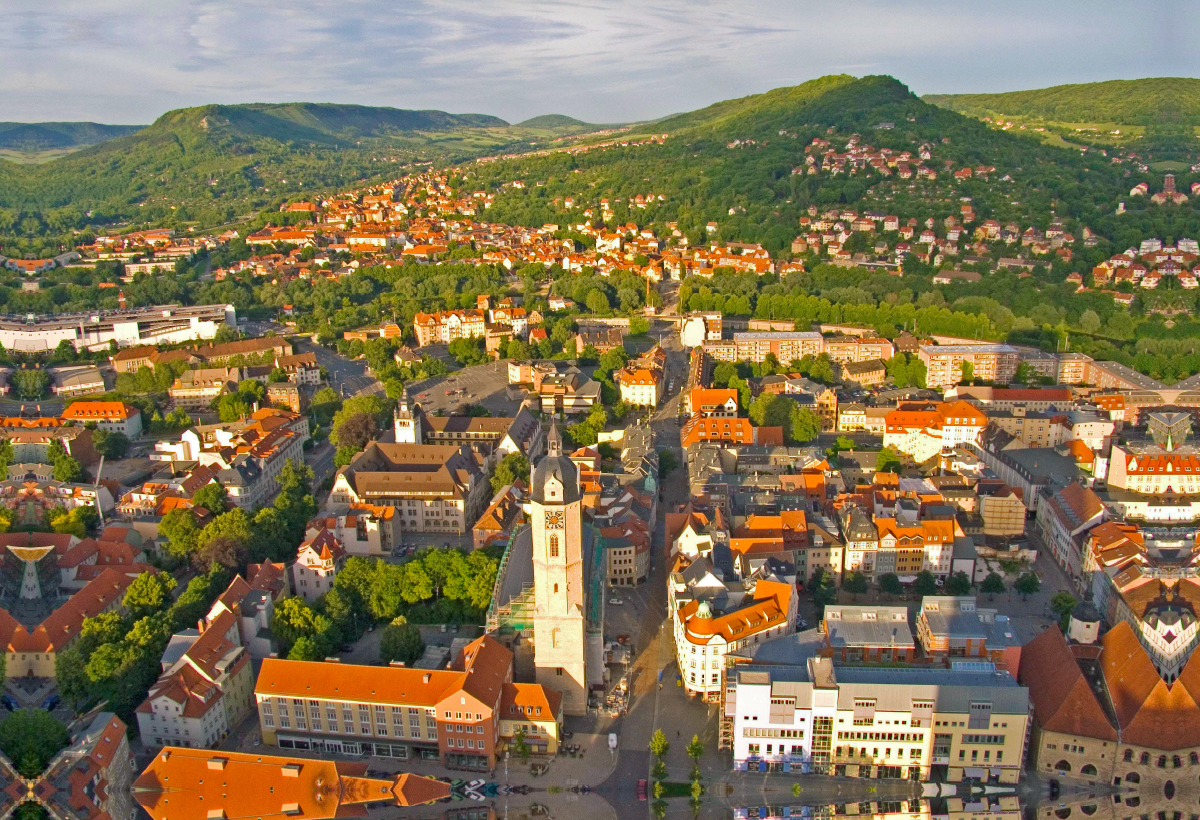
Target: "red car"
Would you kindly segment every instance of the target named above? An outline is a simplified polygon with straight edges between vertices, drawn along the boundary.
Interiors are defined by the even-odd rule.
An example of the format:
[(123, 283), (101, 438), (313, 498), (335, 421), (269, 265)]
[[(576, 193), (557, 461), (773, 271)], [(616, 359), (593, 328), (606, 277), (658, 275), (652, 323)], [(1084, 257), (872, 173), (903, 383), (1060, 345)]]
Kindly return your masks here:
[(638, 801), (647, 801), (647, 779), (639, 779), (637, 784), (638, 794)]

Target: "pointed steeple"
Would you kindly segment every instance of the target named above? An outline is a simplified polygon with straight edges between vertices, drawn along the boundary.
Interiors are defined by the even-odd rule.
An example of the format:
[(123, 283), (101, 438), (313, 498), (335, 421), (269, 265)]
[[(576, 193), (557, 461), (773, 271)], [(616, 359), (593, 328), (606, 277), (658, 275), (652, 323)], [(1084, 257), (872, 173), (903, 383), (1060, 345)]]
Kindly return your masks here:
[(547, 457), (558, 457), (562, 455), (562, 438), (556, 420), (552, 420), (547, 439)]

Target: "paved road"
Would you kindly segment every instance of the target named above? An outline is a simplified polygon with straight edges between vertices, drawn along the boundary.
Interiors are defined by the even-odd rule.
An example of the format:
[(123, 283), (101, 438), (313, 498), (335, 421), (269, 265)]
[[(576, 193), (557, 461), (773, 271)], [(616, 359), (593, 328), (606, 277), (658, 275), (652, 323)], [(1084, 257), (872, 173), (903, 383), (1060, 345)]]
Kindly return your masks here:
[(372, 376), (368, 374), (366, 360), (351, 360), (323, 346), (315, 344), (307, 339), (302, 339), (294, 345), (298, 353), (314, 353), (319, 365), (325, 367), (329, 375), (329, 383), (344, 398), (368, 392), (378, 392), (383, 386)]
[(327, 440), (318, 444), (305, 455), (305, 461), (314, 472), (313, 487), (319, 487), (323, 481), (335, 472), (334, 457), (337, 450)]

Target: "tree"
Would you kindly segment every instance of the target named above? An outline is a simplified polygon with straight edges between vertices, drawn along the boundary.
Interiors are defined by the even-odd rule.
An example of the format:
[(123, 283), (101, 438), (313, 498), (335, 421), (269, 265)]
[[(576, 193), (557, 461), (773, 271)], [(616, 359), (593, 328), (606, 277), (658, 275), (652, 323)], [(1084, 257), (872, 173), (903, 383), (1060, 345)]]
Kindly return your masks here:
[(948, 594), (956, 596), (970, 595), (972, 584), (971, 580), (964, 571), (958, 571), (949, 576), (946, 582), (946, 589)]
[(882, 574), (878, 578), (878, 584), (881, 592), (890, 595), (901, 595), (903, 592), (903, 587), (898, 577), (895, 573), (890, 572)]
[(485, 349), (483, 337), (462, 337), (451, 342), (448, 346), (448, 352), (458, 363), (464, 366), (470, 366), (485, 363), (491, 358)]
[(864, 594), (868, 591), (868, 582), (865, 575), (860, 571), (852, 571), (846, 575), (843, 584), (843, 589), (847, 592), (855, 595)]
[(648, 319), (642, 316), (632, 316), (630, 320), (629, 332), (631, 336), (645, 335), (650, 330), (650, 323)]
[(316, 502), (311, 492), (311, 484), (314, 477), (314, 471), (301, 460), (289, 458), (281, 468), (275, 479), (279, 489), (272, 506), (281, 516), (286, 528), (287, 537), (298, 543), (303, 536), (307, 523), (317, 512)]
[(252, 412), (252, 402), (248, 401), (245, 395), (239, 391), (222, 394), (215, 401), (215, 407), (221, 422), (232, 422), (244, 418)]
[(788, 428), (793, 408), (797, 406), (794, 400), (786, 398), (781, 395), (763, 392), (753, 401), (748, 409), (747, 414), (752, 424), (756, 426), (779, 427)]
[(821, 419), (814, 411), (808, 408), (801, 407), (793, 402), (790, 417), (790, 425), (784, 428), (789, 431), (791, 440), (795, 443), (802, 444), (816, 439), (820, 434), (822, 427)]
[(201, 543), (192, 556), (193, 565), (199, 570), (205, 570), (215, 564), (228, 569), (236, 568), (245, 562), (245, 541), (229, 536), (217, 536)]
[(502, 487), (512, 484), (518, 478), (528, 482), (530, 471), (530, 465), (528, 460), (522, 453), (510, 453), (504, 457), (496, 467), (491, 477), (490, 482), (493, 493), (499, 492)]
[[(351, 435), (346, 442), (341, 440), (339, 430), (346, 421), (357, 415), (365, 413), (373, 417), (376, 430), (383, 430), (390, 424), (395, 402), (388, 398), (376, 393), (347, 398), (339, 410), (333, 415), (330, 439), (336, 446), (353, 446), (357, 444), (356, 449), (362, 449), (371, 439), (362, 440), (361, 438), (351, 440)], [(357, 428), (351, 428), (353, 433)]]
[(22, 709), (12, 713), (0, 725), (0, 752), (14, 762), (21, 776), (32, 779), (41, 774), (57, 753), (69, 744), (69, 734), (65, 725), (46, 710), (36, 709)]
[(191, 500), (194, 505), (203, 508), (216, 516), (220, 515), (228, 509), (228, 497), (226, 489), (219, 483), (214, 481), (200, 487), (194, 492)]
[(855, 445), (854, 441), (848, 437), (840, 434), (836, 439), (831, 449), (834, 454), (844, 451), (853, 450)]
[(924, 570), (918, 574), (914, 583), (915, 590), (919, 597), (924, 597), (934, 595), (938, 592), (938, 587), (935, 576), (929, 570)]
[(1062, 591), (1052, 596), (1050, 603), (1051, 608), (1059, 618), (1059, 626), (1065, 633), (1068, 627), (1071, 615), (1076, 606), (1079, 604), (1079, 600), (1073, 596), (1070, 592)]
[(425, 645), (419, 630), (415, 625), (408, 623), (406, 618), (398, 616), (385, 628), (381, 637), (380, 650), (380, 658), (382, 662), (401, 661), (407, 664), (411, 664), (423, 656)]
[(1037, 575), (1032, 572), (1027, 572), (1020, 575), (1014, 583), (1014, 588), (1021, 596), (1023, 600), (1027, 600), (1029, 596), (1036, 593), (1040, 588), (1040, 581)]
[(961, 362), (961, 381), (965, 383), (974, 381), (974, 366), (972, 362), (965, 360)]
[(1003, 577), (997, 573), (993, 572), (989, 572), (980, 585), (980, 591), (992, 596), (1004, 592), (1006, 588)]
[(1087, 309), (1080, 315), (1079, 322), (1079, 326), (1085, 333), (1094, 334), (1100, 330), (1101, 326), (1101, 320), (1098, 314), (1093, 310)]
[(66, 483), (72, 483), (80, 481), (84, 475), (83, 468), (79, 461), (68, 455), (64, 454), (53, 461), (53, 475), (55, 480)]
[(678, 465), (678, 461), (674, 453), (671, 449), (664, 448), (659, 451), (659, 478), (662, 479), (669, 475)]
[(628, 362), (628, 355), (623, 346), (617, 346), (600, 355), (598, 359), (597, 372), (610, 373), (622, 369)]
[(373, 415), (364, 412), (355, 414), (340, 421), (331, 432), (330, 440), (340, 448), (348, 448), (356, 452), (361, 451), (379, 435), (379, 428)]
[(159, 533), (167, 539), (166, 549), (171, 556), (178, 558), (187, 558), (197, 549), (200, 530), (197, 526), (194, 515), (190, 509), (176, 508), (165, 514), (160, 521)]
[(165, 572), (154, 573), (144, 572), (136, 577), (127, 588), (122, 602), (134, 620), (156, 613), (164, 609), (170, 599), (170, 592), (177, 586), (174, 577)]
[(817, 567), (810, 578), (808, 584), (808, 591), (819, 618), (823, 612), (825, 607), (836, 601), (836, 587), (832, 573), (823, 567)]
[(302, 647), (301, 653), (314, 653), (314, 659), (323, 658), (331, 652), (334, 645), (334, 628), (332, 620), (327, 616), (315, 610), (301, 598), (294, 596), (282, 599), (276, 607), (271, 628), (282, 650), (289, 651), (304, 637), (312, 638), (315, 643)]
[(661, 729), (656, 729), (652, 736), (649, 746), (649, 750), (654, 757), (661, 759), (666, 755), (670, 747), (665, 735)]
[(225, 538), (235, 541), (240, 547), (244, 547), (250, 543), (252, 536), (249, 518), (244, 510), (235, 507), (215, 517), (203, 528), (198, 537), (198, 543), (202, 548), (209, 542), (218, 538)]
[(325, 387), (315, 393), (310, 401), (310, 411), (317, 423), (324, 426), (329, 424), (342, 405), (341, 399), (336, 391), (329, 387)]
[(881, 449), (877, 456), (876, 463), (876, 470), (880, 472), (899, 472), (901, 466), (901, 462), (899, 457), (895, 450), (889, 446)]
[(606, 312), (610, 309), (610, 303), (608, 298), (604, 291), (599, 288), (593, 288), (586, 296), (585, 304), (589, 311), (595, 314)]
[(106, 458), (112, 460), (123, 458), (127, 451), (130, 443), (129, 438), (119, 431), (108, 431), (98, 428), (93, 434), (93, 445), (97, 451)]
[(316, 639), (313, 636), (305, 635), (298, 638), (293, 644), (287, 656), (288, 660), (311, 661), (317, 661), (322, 660), (324, 656)]
[(61, 507), (54, 508), (47, 513), (47, 519), (53, 532), (75, 535), (80, 538), (86, 537), (89, 531), (97, 524), (99, 519), (94, 507), (88, 506), (74, 508), (69, 511)]

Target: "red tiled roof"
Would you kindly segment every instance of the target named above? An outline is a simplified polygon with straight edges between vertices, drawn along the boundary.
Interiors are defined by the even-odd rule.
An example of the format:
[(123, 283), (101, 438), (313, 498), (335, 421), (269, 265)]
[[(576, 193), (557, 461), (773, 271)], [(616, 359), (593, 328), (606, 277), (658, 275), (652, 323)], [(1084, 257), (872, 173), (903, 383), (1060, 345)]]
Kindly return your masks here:
[(1028, 688), (1036, 719), (1042, 729), (1067, 734), (1117, 741), (1117, 734), (1078, 665), (1064, 636), (1055, 625), (1044, 631), (1022, 649), (1019, 677), (1019, 682)]

